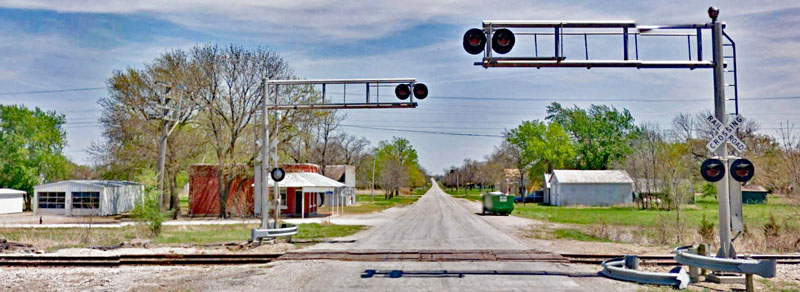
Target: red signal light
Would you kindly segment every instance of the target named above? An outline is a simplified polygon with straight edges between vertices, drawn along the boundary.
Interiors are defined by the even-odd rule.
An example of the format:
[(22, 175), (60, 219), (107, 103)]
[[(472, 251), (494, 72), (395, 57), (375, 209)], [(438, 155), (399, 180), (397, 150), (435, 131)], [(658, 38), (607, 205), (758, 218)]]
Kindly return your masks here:
[(711, 158), (704, 161), (701, 166), (701, 176), (706, 180), (710, 182), (716, 182), (724, 178), (725, 172), (725, 166), (723, 162), (718, 159)]
[(496, 53), (501, 54), (505, 54), (511, 51), (515, 43), (515, 36), (510, 30), (506, 29), (499, 29), (494, 32), (492, 39), (492, 48)]
[(422, 83), (418, 83), (413, 86), (413, 92), (415, 97), (420, 100), (425, 99), (428, 95), (428, 89), (426, 85)]
[(406, 99), (410, 96), (411, 92), (410, 87), (406, 84), (400, 84), (396, 86), (395, 91), (396, 96), (401, 100), (405, 100)]
[(735, 159), (731, 164), (731, 169), (730, 173), (732, 178), (737, 181), (742, 182), (746, 182), (750, 180), (754, 175), (755, 170), (753, 163), (746, 159)]
[(463, 38), (463, 46), (466, 52), (470, 54), (475, 55), (481, 53), (485, 49), (487, 39), (485, 34), (482, 30), (477, 28), (473, 28), (466, 32)]

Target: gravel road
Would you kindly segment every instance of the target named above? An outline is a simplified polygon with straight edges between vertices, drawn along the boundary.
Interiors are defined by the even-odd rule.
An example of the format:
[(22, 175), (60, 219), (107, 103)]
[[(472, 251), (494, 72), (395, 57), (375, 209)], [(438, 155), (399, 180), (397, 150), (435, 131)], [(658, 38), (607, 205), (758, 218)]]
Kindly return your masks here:
[(515, 238), (501, 231), (489, 224), (479, 216), (452, 197), (443, 192), (435, 182), (430, 190), (406, 211), (398, 214), (390, 214), (388, 219), (366, 231), (355, 234), (344, 239), (357, 240), (349, 244), (318, 244), (310, 249), (458, 249), (526, 249), (526, 247)]

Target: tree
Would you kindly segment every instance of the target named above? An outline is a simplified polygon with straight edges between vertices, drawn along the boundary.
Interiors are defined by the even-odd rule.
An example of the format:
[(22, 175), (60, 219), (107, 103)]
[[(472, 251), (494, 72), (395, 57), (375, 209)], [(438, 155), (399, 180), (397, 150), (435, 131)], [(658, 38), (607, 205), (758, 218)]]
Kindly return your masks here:
[(556, 123), (547, 124), (537, 120), (532, 121), (525, 121), (516, 128), (510, 131), (507, 140), (522, 150), (522, 155), (525, 161), (530, 161), (528, 172), (530, 178), (539, 177), (544, 173), (550, 173), (555, 169), (571, 168), (575, 155), (575, 151), (572, 145), (570, 138), (560, 125)]
[(61, 128), (65, 123), (65, 116), (54, 111), (46, 112), (38, 108), (32, 110), (20, 105), (0, 105), (0, 186), (27, 191), (24, 201), (26, 210), (31, 210), (31, 201), (34, 186), (40, 183), (55, 181), (67, 175), (68, 161), (62, 152), (66, 142), (66, 132)]
[(621, 161), (630, 151), (630, 140), (636, 129), (633, 117), (626, 108), (619, 112), (616, 108), (603, 105), (592, 105), (587, 111), (576, 106), (572, 108), (564, 108), (561, 104), (554, 102), (548, 106), (546, 120), (560, 124), (570, 135), (574, 141), (577, 157), (575, 166), (580, 169), (608, 169), (613, 161)]
[[(256, 137), (250, 131), (255, 130), (253, 125), (259, 122), (256, 118), (256, 113), (260, 108), (263, 96), (262, 85), (262, 78), (277, 79), (287, 79), (292, 76), (286, 60), (273, 51), (262, 48), (250, 51), (240, 46), (232, 45), (222, 48), (215, 44), (192, 48), (192, 61), (198, 69), (198, 74), (194, 75), (192, 84), (196, 84), (198, 90), (195, 100), (201, 110), (202, 115), (198, 122), (202, 131), (210, 142), (218, 168), (218, 179), (220, 208), (219, 213), (220, 218), (227, 218), (226, 204), (228, 199), (230, 186), (236, 178), (242, 175), (237, 164), (244, 162), (252, 162), (258, 154), (247, 150), (252, 143), (247, 143), (246, 137)], [(283, 95), (291, 97), (294, 92), (290, 90)], [(276, 134), (274, 138), (281, 138)]]
[[(103, 109), (103, 114), (100, 120), (104, 129), (105, 144), (92, 144), (90, 150), (98, 161), (100, 173), (105, 179), (122, 179), (131, 180), (144, 171), (157, 168), (156, 161), (160, 160), (159, 147), (165, 125), (176, 124), (169, 138), (165, 159), (165, 168), (164, 179), (165, 193), (160, 195), (159, 205), (163, 210), (169, 205), (176, 217), (180, 211), (177, 192), (178, 174), (186, 169), (199, 156), (207, 149), (196, 125), (188, 123), (197, 111), (193, 98), (199, 88), (193, 82), (198, 70), (184, 51), (175, 50), (163, 54), (151, 62), (146, 64), (144, 69), (115, 70), (107, 82), (109, 89), (109, 96), (101, 99), (99, 103)], [(174, 121), (164, 120), (165, 106), (184, 110), (170, 114)], [(165, 91), (164, 84), (172, 84), (169, 95)]]
[(500, 188), (504, 190), (507, 186), (505, 179), (505, 169), (510, 168), (515, 168), (519, 170), (519, 179), (517, 183), (520, 186), (524, 186), (524, 177), (531, 162), (528, 157), (523, 155), (523, 149), (516, 145), (508, 141), (509, 140), (510, 132), (506, 131), (503, 136), (505, 137), (499, 146), (495, 150), (498, 161), (502, 161), (504, 168), (499, 170), (504, 178), (501, 183)]
[[(393, 193), (389, 197), (398, 194), (401, 187), (415, 187), (424, 185), (426, 182), (426, 175), (419, 165), (417, 153), (408, 140), (401, 138), (395, 137), (390, 141), (381, 141), (374, 151), (376, 158), (376, 172), (379, 176), (378, 180), (381, 184), (380, 187), (386, 191)], [(398, 176), (396, 177), (386, 177), (388, 176)]]

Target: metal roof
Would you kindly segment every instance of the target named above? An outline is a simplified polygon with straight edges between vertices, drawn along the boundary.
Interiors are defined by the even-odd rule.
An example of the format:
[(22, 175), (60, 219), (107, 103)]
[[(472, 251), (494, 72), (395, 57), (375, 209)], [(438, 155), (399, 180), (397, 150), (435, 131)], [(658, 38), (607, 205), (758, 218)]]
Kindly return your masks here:
[(61, 181), (45, 184), (39, 185), (36, 187), (48, 186), (60, 184), (70, 183), (86, 185), (100, 187), (115, 187), (130, 186), (132, 185), (137, 186), (141, 184), (133, 182), (127, 181), (103, 180), (67, 180), (65, 181)]
[(743, 191), (752, 192), (767, 192), (767, 188), (766, 190), (764, 187), (756, 185), (745, 185), (741, 187), (742, 192)]
[(554, 170), (551, 179), (555, 178), (560, 183), (588, 183), (586, 184), (595, 183), (633, 183), (633, 181), (626, 171), (622, 170)]
[[(299, 173), (286, 173), (286, 178), (277, 184), (281, 187), (290, 187), (295, 188), (306, 187), (329, 188), (345, 187), (345, 184), (339, 182), (319, 174), (314, 173), (297, 172)], [(270, 186), (275, 186), (273, 181), (270, 177), (268, 181)]]
[(5, 188), (0, 188), (0, 195), (7, 195), (22, 194), (23, 196), (27, 192), (20, 190)]

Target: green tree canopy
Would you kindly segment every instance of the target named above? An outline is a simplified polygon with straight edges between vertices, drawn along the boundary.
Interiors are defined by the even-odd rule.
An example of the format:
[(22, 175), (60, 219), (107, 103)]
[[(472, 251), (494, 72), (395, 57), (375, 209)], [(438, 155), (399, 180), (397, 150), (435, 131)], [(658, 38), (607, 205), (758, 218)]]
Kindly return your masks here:
[(32, 110), (20, 105), (0, 105), (0, 187), (14, 188), (26, 191), (29, 195), (25, 197), (26, 209), (30, 210), (31, 206), (30, 198), (33, 192), (33, 186), (38, 184), (42, 181), (46, 182), (61, 179), (68, 173), (67, 160), (62, 152), (66, 142), (66, 133), (62, 126), (65, 122), (65, 116), (52, 111), (47, 113), (38, 108)]
[(554, 123), (547, 124), (537, 120), (532, 121), (525, 121), (516, 128), (511, 130), (506, 137), (508, 141), (521, 149), (524, 160), (530, 162), (528, 170), (530, 178), (541, 177), (541, 173), (550, 173), (554, 169), (571, 168), (575, 154), (575, 150), (569, 137), (560, 124)]
[(636, 131), (633, 117), (627, 109), (620, 111), (615, 108), (604, 105), (592, 105), (588, 110), (577, 107), (566, 108), (555, 102), (547, 107), (547, 120), (561, 125), (570, 135), (574, 141), (577, 155), (576, 167), (580, 169), (608, 169), (612, 162), (622, 160), (630, 151), (630, 141)]
[(403, 138), (394, 137), (391, 141), (383, 141), (379, 142), (375, 150), (376, 160), (376, 172), (380, 178), (382, 188), (387, 189), (395, 190), (400, 187), (414, 187), (424, 185), (426, 181), (425, 175), (418, 162), (418, 156), (416, 151), (408, 140)]

